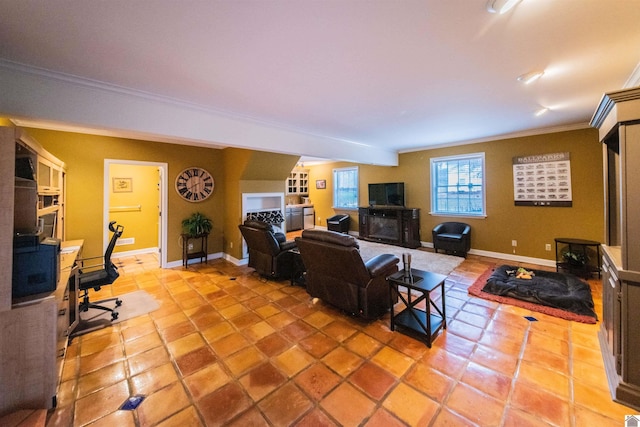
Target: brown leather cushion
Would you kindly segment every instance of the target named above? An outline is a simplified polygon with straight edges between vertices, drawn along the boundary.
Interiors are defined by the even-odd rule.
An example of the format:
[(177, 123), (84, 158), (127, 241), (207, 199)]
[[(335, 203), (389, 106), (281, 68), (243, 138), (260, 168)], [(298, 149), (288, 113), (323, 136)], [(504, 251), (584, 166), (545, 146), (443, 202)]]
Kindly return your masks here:
[(302, 236), (304, 238), (315, 240), (347, 247), (354, 247), (359, 249), (359, 245), (357, 240), (352, 236), (338, 232), (310, 229), (303, 231)]
[(244, 222), (245, 226), (259, 229), (268, 231), (273, 232), (273, 228), (272, 225), (261, 221), (252, 220), (248, 220)]

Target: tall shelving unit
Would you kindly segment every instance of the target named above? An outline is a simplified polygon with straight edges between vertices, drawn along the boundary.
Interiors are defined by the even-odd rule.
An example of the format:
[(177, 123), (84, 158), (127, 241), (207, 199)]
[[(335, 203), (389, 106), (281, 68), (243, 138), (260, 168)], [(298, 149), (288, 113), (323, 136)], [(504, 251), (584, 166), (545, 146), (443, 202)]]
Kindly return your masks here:
[(640, 335), (637, 330), (640, 320), (640, 229), (640, 194), (637, 190), (640, 186), (640, 176), (637, 172), (637, 166), (640, 161), (640, 87), (605, 94), (591, 121), (592, 126), (598, 128), (603, 151), (605, 218), (605, 231), (602, 260), (603, 314), (599, 336), (601, 349), (611, 392), (614, 400), (640, 410)]
[(0, 127), (0, 349), (0, 375), (4, 392), (0, 394), (0, 413), (26, 408), (51, 408), (56, 403), (56, 393), (72, 320), (70, 316), (77, 316), (77, 306), (74, 315), (70, 301), (76, 301), (69, 292), (75, 291), (75, 287), (69, 285), (74, 278), (72, 266), (78, 253), (60, 256), (60, 275), (56, 291), (14, 299), (12, 295), (13, 241), (16, 232), (29, 233), (36, 231), (43, 216), (54, 213), (57, 219), (55, 236), (64, 240), (64, 163), (49, 153), (20, 129), (11, 127)]

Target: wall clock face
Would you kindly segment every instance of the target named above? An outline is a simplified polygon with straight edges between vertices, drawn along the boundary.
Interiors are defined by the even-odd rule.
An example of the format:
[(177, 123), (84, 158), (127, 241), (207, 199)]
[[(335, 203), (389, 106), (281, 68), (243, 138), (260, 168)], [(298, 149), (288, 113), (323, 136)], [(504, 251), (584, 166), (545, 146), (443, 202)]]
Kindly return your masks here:
[(205, 200), (213, 193), (214, 185), (214, 180), (210, 173), (203, 168), (195, 167), (191, 167), (182, 171), (176, 178), (175, 187), (179, 195), (186, 200), (192, 202), (199, 202)]

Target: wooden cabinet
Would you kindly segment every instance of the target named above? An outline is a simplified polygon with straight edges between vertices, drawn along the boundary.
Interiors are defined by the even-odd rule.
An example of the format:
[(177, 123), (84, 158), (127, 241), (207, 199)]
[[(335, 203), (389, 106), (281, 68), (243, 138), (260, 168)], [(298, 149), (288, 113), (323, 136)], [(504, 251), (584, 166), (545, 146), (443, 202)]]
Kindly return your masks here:
[(38, 193), (45, 194), (58, 194), (62, 189), (63, 170), (62, 165), (56, 163), (42, 156), (38, 156), (37, 163), (37, 171)]
[(302, 207), (287, 207), (285, 213), (286, 232), (292, 231), (299, 230), (303, 229), (303, 225), (304, 215)]
[[(0, 414), (22, 408), (51, 408), (54, 404), (70, 327), (77, 316), (77, 308), (73, 309), (74, 287), (69, 285), (73, 264), (79, 248), (69, 255), (60, 255), (59, 280), (55, 291), (16, 299), (12, 298), (13, 242), (15, 233), (34, 233), (43, 212), (56, 212), (57, 225), (62, 227), (64, 187), (64, 164), (45, 150), (19, 128), (0, 127), (0, 338), (0, 375), (3, 391), (0, 395)], [(47, 186), (38, 186), (38, 164), (40, 160), (49, 167)], [(40, 197), (45, 195), (50, 197), (57, 196), (57, 206), (52, 202), (47, 211), (39, 209)], [(59, 228), (57, 236), (63, 239), (63, 231)]]
[(65, 164), (43, 148), (39, 144), (20, 129), (16, 129), (15, 136), (16, 140), (15, 145), (16, 172), (15, 183), (15, 229), (25, 232), (32, 232), (37, 228), (43, 229), (47, 237), (54, 237), (64, 240), (64, 202)]
[(592, 126), (597, 127), (603, 146), (603, 154), (605, 201), (605, 232), (602, 257), (603, 315), (599, 337), (608, 380), (614, 400), (640, 410), (640, 335), (637, 330), (640, 319), (640, 247), (640, 211), (638, 207), (640, 203), (640, 176), (637, 172), (637, 165), (640, 161), (640, 87), (606, 94), (603, 98), (591, 122)]
[(294, 169), (290, 174), (287, 180), (286, 185), (286, 195), (308, 195), (309, 191), (309, 171), (305, 169)]
[(411, 248), (417, 248), (421, 246), (420, 235), (420, 224), (419, 209), (393, 208), (394, 207), (383, 208), (361, 207), (359, 210), (359, 237), (365, 240), (381, 242)]

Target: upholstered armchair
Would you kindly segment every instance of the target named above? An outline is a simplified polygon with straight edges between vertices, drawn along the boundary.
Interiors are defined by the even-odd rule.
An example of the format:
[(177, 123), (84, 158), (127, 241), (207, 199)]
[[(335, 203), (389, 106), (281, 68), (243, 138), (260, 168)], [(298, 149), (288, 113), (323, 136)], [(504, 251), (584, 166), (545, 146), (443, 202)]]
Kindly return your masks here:
[(273, 226), (267, 223), (260, 221), (247, 220), (239, 226), (242, 235), (247, 244), (249, 256), (248, 266), (253, 268), (260, 274), (272, 278), (290, 278), (293, 270), (293, 254), (289, 251), (297, 246), (293, 240), (287, 241), (285, 234), (278, 232), (274, 232)]
[(347, 312), (368, 319), (375, 319), (386, 313), (390, 307), (390, 290), (385, 278), (398, 271), (399, 258), (390, 254), (381, 254), (365, 261), (361, 257), (357, 240), (349, 235), (337, 232), (311, 229), (306, 229), (296, 240), (306, 271), (306, 290), (312, 297), (317, 298)]
[(470, 249), (471, 229), (469, 225), (461, 222), (445, 222), (438, 225), (433, 229), (432, 233), (434, 250), (437, 254), (439, 249), (449, 253), (462, 256), (466, 258), (467, 253)]

